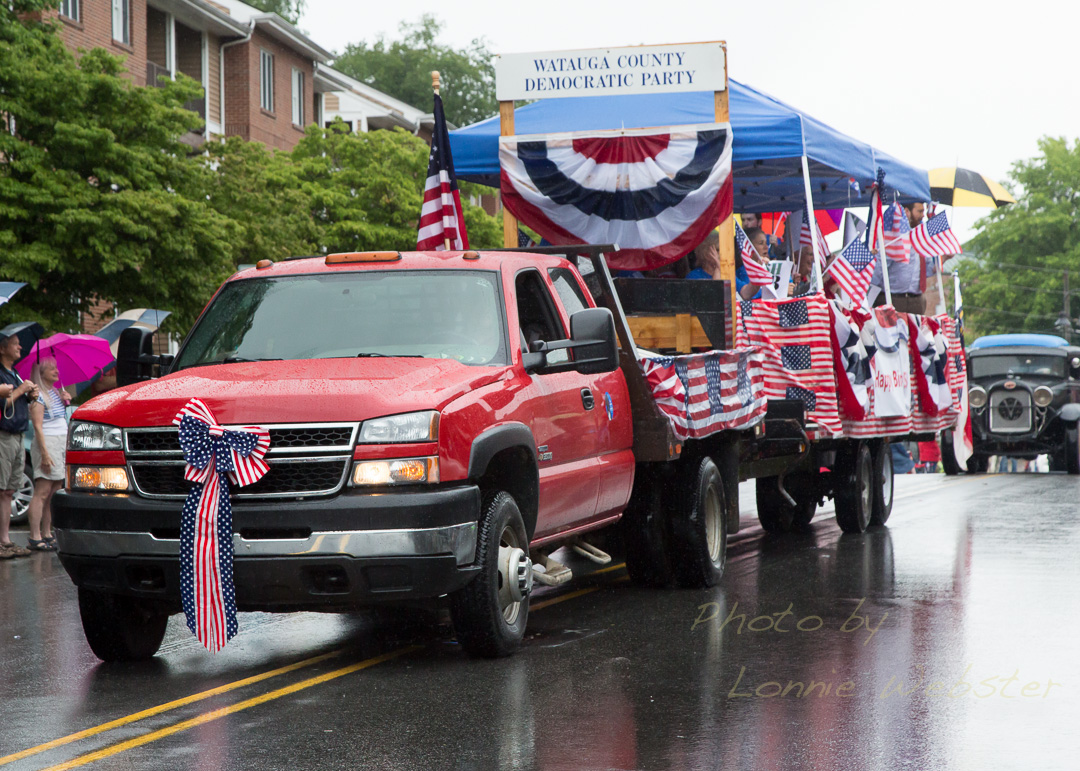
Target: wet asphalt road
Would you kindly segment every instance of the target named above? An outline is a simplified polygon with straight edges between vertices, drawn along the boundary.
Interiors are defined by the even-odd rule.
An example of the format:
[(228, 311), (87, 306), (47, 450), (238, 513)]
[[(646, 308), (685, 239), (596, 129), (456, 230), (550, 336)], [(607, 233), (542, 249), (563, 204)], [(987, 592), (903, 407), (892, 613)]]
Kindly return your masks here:
[(137, 666), (99, 664), (82, 637), (73, 587), (53, 554), (0, 562), (0, 765), (12, 771), (47, 768), (288, 770), (377, 768), (672, 769), (1058, 769), (1080, 769), (1080, 668), (1076, 654), (1080, 620), (1072, 591), (1080, 578), (1080, 479), (1061, 475), (1016, 474), (974, 477), (898, 477), (895, 509), (887, 528), (857, 536), (841, 535), (826, 507), (807, 536), (765, 537), (754, 520), (752, 484), (741, 486), (744, 530), (732, 540), (726, 579), (712, 591), (645, 591), (630, 586), (621, 567), (591, 574), (535, 598), (526, 645), (510, 660), (478, 661), (466, 658), (445, 629), (409, 630), (368, 613), (345, 616), (240, 614), (240, 635), (217, 657), (204, 652), (175, 616), (157, 659)]

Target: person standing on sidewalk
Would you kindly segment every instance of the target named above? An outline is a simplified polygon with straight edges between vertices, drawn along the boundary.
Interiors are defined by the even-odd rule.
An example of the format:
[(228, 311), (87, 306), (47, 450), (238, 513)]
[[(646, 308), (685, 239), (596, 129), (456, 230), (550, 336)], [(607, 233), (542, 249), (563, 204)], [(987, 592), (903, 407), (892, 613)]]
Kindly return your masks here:
[(20, 485), (24, 469), (25, 455), (23, 443), (23, 435), (29, 423), (29, 405), (38, 398), (37, 390), (32, 382), (23, 381), (13, 368), (21, 353), (21, 345), (16, 335), (0, 340), (0, 402), (0, 560), (31, 554), (29, 550), (10, 542), (9, 528), (13, 493)]
[(44, 358), (33, 365), (31, 379), (39, 394), (37, 401), (30, 406), (30, 418), (34, 428), (34, 443), (31, 450), (34, 489), (28, 512), (30, 533), (29, 549), (40, 551), (56, 551), (56, 546), (51, 524), (51, 500), (56, 491), (62, 488), (65, 474), (65, 455), (68, 426), (66, 414), (66, 404), (71, 398), (67, 392), (56, 388), (59, 376), (55, 358)]

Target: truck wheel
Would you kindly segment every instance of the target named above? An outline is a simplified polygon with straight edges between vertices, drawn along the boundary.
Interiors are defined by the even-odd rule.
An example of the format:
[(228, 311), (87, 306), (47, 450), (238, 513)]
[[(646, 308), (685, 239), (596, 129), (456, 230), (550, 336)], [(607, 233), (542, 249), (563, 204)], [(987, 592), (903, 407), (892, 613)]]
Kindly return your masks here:
[(963, 469), (956, 460), (951, 430), (947, 429), (941, 433), (939, 440), (939, 444), (943, 470), (947, 476), (952, 476), (959, 475)]
[(671, 539), (665, 526), (662, 506), (663, 480), (646, 467), (639, 467), (634, 483), (633, 494), (620, 522), (628, 574), (634, 585), (651, 588), (658, 588), (672, 585), (674, 578), (671, 563), (669, 559)]
[(510, 655), (519, 647), (526, 627), (532, 583), (532, 567), (528, 555), (528, 540), (520, 511), (512, 496), (505, 492), (496, 492), (485, 497), (479, 524), (475, 562), (482, 569), (470, 582), (450, 596), (451, 616), (458, 641), (469, 654), (477, 657), (494, 658)]
[(1080, 431), (1080, 427), (1074, 425), (1071, 431), (1067, 428), (1064, 454), (1065, 456), (1065, 470), (1070, 475), (1075, 475), (1080, 474)]
[(838, 474), (835, 496), (836, 519), (841, 530), (847, 533), (861, 533), (865, 531), (870, 521), (873, 506), (874, 468), (872, 456), (865, 442), (857, 442), (850, 445), (837, 460)]
[(136, 661), (150, 659), (157, 653), (164, 636), (169, 614), (155, 610), (149, 605), (136, 599), (79, 587), (78, 592), (79, 609), (85, 636), (94, 654), (103, 661)]
[(893, 506), (894, 488), (893, 484), (894, 480), (891, 447), (889, 443), (884, 441), (878, 444), (877, 450), (873, 454), (873, 493), (870, 525), (881, 526), (885, 525), (890, 515)]
[(806, 475), (794, 474), (786, 477), (784, 487), (797, 504), (793, 508), (779, 490), (779, 478), (775, 476), (758, 478), (755, 482), (758, 517), (763, 529), (771, 533), (781, 534), (792, 530), (803, 531), (807, 530), (816, 512), (818, 500), (817, 491), (810, 488), (810, 481)]
[(679, 475), (680, 498), (677, 502), (676, 511), (671, 520), (671, 560), (677, 585), (684, 588), (704, 588), (716, 585), (722, 578), (726, 564), (727, 534), (724, 485), (719, 470), (711, 458), (706, 457), (699, 460), (687, 462)]

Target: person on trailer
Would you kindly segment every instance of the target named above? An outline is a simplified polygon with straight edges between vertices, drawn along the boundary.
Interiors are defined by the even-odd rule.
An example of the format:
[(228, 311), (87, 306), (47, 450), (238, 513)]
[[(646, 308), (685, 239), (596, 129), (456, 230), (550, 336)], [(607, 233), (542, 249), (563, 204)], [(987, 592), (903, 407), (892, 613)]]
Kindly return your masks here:
[[(924, 294), (927, 286), (927, 278), (935, 274), (935, 261), (929, 260), (910, 247), (907, 263), (897, 260), (887, 259), (889, 280), (893, 305), (898, 311), (924, 315), (926, 303)], [(903, 206), (911, 229), (917, 227), (925, 217), (925, 206), (922, 201)], [(875, 307), (885, 304), (886, 298), (883, 289), (882, 265), (879, 259), (875, 267), (870, 286), (878, 288), (879, 292), (872, 303)]]

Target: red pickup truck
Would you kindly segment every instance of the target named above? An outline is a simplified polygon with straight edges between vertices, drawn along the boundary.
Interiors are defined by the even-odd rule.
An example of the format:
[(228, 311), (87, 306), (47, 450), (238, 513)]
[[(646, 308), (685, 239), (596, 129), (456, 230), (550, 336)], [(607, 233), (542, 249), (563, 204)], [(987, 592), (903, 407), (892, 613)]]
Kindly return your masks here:
[(372, 603), (398, 603), (447, 595), (459, 640), (473, 654), (492, 656), (510, 653), (524, 635), (533, 572), (529, 555), (542, 560), (554, 548), (617, 521), (630, 499), (635, 475), (631, 410), (610, 310), (596, 307), (576, 268), (563, 258), (516, 253), (384, 253), (353, 253), (265, 263), (232, 276), (213, 297), (162, 377), (109, 391), (83, 406), (72, 416), (66, 489), (54, 502), (61, 561), (77, 585), (84, 629), (92, 649), (102, 660), (144, 658), (157, 652), (168, 615), (180, 610), (179, 520), (188, 485), (174, 417), (192, 396), (202, 399), (222, 426), (260, 425), (270, 429), (269, 472), (255, 485), (233, 489), (235, 600), (240, 611), (345, 610)]

